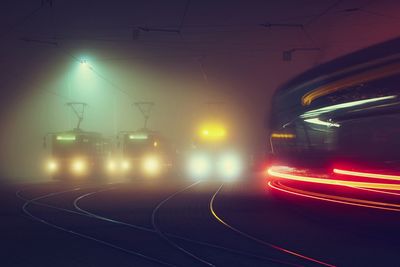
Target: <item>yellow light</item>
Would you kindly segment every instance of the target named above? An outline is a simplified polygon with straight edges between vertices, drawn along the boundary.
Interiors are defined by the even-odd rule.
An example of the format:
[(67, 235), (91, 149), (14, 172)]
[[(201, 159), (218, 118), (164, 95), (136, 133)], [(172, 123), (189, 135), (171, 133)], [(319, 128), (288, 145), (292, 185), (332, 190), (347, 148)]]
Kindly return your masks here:
[(74, 160), (71, 167), (73, 172), (76, 174), (83, 174), (86, 170), (86, 165), (84, 161), (79, 159), (75, 160)]
[(400, 175), (393, 175), (374, 173), (362, 172), (345, 170), (337, 169), (333, 169), (333, 172), (337, 174), (362, 177), (369, 178), (379, 179), (396, 180), (400, 181)]
[(272, 133), (271, 136), (271, 138), (284, 139), (292, 139), (296, 137), (294, 134), (286, 133)]
[(129, 169), (130, 167), (130, 162), (127, 160), (123, 160), (121, 163), (121, 169), (125, 171)]
[(115, 161), (110, 160), (107, 164), (107, 167), (108, 171), (113, 172), (116, 170), (116, 165)]
[(156, 141), (154, 141), (153, 146), (156, 147), (158, 146), (158, 142)]
[(226, 135), (226, 131), (224, 127), (220, 125), (214, 124), (204, 125), (199, 133), (202, 138), (211, 139), (221, 139), (225, 137)]
[(46, 168), (48, 172), (52, 173), (58, 170), (58, 166), (57, 162), (53, 161), (55, 160), (51, 160), (47, 162)]
[(148, 175), (156, 175), (160, 172), (161, 166), (160, 161), (157, 157), (151, 156), (148, 157), (144, 159), (142, 167), (143, 167), (143, 171)]

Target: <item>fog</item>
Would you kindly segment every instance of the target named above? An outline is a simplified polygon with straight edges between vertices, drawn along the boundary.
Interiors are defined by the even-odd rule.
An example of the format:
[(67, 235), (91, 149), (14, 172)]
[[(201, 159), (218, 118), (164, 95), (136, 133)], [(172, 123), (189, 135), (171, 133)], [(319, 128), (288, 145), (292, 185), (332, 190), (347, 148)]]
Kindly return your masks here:
[[(137, 101), (151, 101), (155, 103), (148, 127), (161, 132), (178, 147), (183, 148), (187, 146), (201, 121), (216, 117), (227, 122), (228, 128), (235, 140), (251, 154), (261, 157), (265, 148), (265, 129), (264, 119), (269, 109), (270, 96), (279, 85), (302, 71), (340, 55), (396, 36), (400, 18), (396, 18), (398, 7), (394, 1), (378, 1), (365, 7), (365, 12), (351, 13), (344, 10), (365, 5), (371, 1), (345, 1), (322, 14), (335, 1), (283, 1), (279, 4), (269, 4), (262, 1), (238, 1), (229, 5), (210, 1), (192, 2), (183, 23), (183, 31), (179, 34), (160, 32), (140, 32), (140, 37), (132, 37), (137, 26), (160, 27), (180, 24), (185, 1), (173, 1), (168, 5), (161, 1), (154, 1), (151, 5), (144, 2), (118, 4), (109, 3), (56, 1), (53, 7), (43, 7), (39, 13), (22, 20), (25, 14), (39, 5), (41, 1), (26, 1), (24, 6), (11, 3), (2, 11), (1, 76), (1, 96), (0, 171), (2, 179), (29, 180), (47, 179), (42, 170), (42, 163), (49, 151), (42, 148), (42, 139), (45, 133), (73, 129), (76, 123), (75, 115), (65, 104), (71, 100), (88, 103), (82, 126), (84, 130), (100, 132), (106, 136), (113, 136), (120, 131), (137, 129), (143, 127), (143, 117), (133, 103)], [(306, 23), (311, 23), (307, 29), (312, 38), (299, 29), (287, 28), (261, 29), (258, 24), (267, 22)], [(318, 47), (317, 53), (296, 53), (291, 62), (282, 61), (282, 52), (293, 47)], [(275, 17), (279, 13), (287, 14), (286, 19)], [(210, 105), (209, 102), (222, 102), (218, 105)], [(86, 60), (88, 64), (81, 64), (79, 60)], [(309, 17), (318, 20), (310, 22)]]

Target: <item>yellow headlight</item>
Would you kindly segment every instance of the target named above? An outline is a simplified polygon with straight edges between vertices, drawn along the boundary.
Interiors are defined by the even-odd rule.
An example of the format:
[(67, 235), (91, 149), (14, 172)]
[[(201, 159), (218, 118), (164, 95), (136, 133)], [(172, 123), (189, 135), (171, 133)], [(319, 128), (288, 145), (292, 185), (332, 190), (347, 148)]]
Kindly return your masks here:
[(109, 162), (108, 160), (107, 166), (107, 170), (111, 172), (114, 172), (116, 169), (116, 165), (115, 161), (110, 160)]
[(83, 174), (86, 170), (86, 162), (80, 159), (76, 159), (78, 160), (74, 160), (71, 167), (73, 172), (76, 174)]
[(123, 160), (121, 163), (121, 169), (124, 171), (128, 170), (129, 168), (130, 170), (130, 162), (127, 160)]
[(161, 166), (160, 159), (156, 157), (152, 156), (145, 158), (143, 162), (143, 169), (146, 174), (151, 175), (155, 175), (159, 173), (161, 168)]
[(57, 171), (58, 169), (58, 165), (56, 161), (52, 160), (51, 160), (47, 162), (46, 168), (48, 172), (52, 173)]

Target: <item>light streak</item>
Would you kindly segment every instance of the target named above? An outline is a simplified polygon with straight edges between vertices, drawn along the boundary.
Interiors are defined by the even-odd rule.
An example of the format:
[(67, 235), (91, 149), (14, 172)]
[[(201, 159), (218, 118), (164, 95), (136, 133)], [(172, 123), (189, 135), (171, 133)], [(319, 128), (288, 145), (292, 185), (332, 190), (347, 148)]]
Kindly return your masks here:
[(285, 186), (280, 183), (278, 183), (280, 187), (274, 185), (272, 181), (268, 181), (268, 186), (276, 190), (294, 195), (300, 196), (308, 198), (320, 200), (333, 203), (344, 204), (354, 206), (384, 210), (389, 211), (393, 211), (400, 212), (400, 205), (396, 204), (382, 202), (378, 202), (358, 199), (343, 197), (336, 196), (306, 191)]
[(393, 64), (389, 64), (379, 68), (368, 71), (335, 81), (329, 84), (321, 86), (313, 90), (308, 92), (303, 96), (301, 101), (303, 106), (308, 106), (316, 99), (332, 93), (338, 91), (342, 90), (351, 86), (371, 81), (390, 76), (391, 75), (396, 74), (400, 72), (400, 66), (397, 62)]
[(395, 180), (400, 181), (400, 176), (398, 175), (392, 175), (373, 173), (365, 172), (353, 171), (338, 169), (334, 168), (333, 171), (334, 173), (344, 175), (361, 177), (370, 178), (380, 179)]
[(340, 124), (328, 121), (323, 121), (318, 118), (313, 118), (311, 119), (306, 119), (303, 121), (310, 123), (324, 126), (331, 127), (340, 127)]
[(296, 135), (288, 133), (272, 133), (271, 136), (271, 138), (277, 138), (288, 139), (292, 139), (296, 137)]
[(291, 180), (306, 182), (322, 184), (333, 185), (345, 186), (356, 187), (369, 188), (376, 189), (393, 190), (400, 191), (400, 184), (379, 183), (371, 182), (365, 182), (351, 181), (334, 179), (326, 178), (319, 178), (315, 177), (298, 175), (280, 172), (273, 169), (277, 167), (270, 167), (267, 171), (269, 175), (274, 177)]
[(361, 190), (373, 192), (378, 193), (392, 195), (400, 196), (400, 193), (390, 192), (382, 190), (378, 190), (366, 188), (356, 187), (351, 187), (353, 188)]
[(301, 115), (300, 116), (301, 118), (305, 118), (317, 116), (321, 114), (331, 112), (336, 110), (341, 109), (357, 106), (358, 106), (370, 103), (377, 102), (385, 100), (393, 99), (397, 97), (396, 95), (392, 95), (390, 96), (386, 96), (373, 98), (354, 101), (337, 104), (320, 108), (313, 110), (308, 111)]

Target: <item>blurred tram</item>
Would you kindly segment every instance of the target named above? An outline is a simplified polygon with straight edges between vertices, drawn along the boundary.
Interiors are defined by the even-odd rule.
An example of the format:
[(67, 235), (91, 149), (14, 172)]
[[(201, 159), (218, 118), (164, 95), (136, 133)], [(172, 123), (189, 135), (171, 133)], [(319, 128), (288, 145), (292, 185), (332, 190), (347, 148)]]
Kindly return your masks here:
[(44, 146), (47, 146), (48, 138), (50, 141), (50, 147), (51, 151), (50, 156), (46, 163), (46, 169), (53, 179), (60, 180), (83, 178), (89, 178), (99, 179), (105, 175), (105, 161), (110, 150), (110, 140), (103, 137), (100, 133), (85, 131), (79, 128), (83, 119), (83, 115), (86, 104), (84, 103), (73, 102), (68, 104), (78, 116), (78, 124), (75, 129), (68, 131), (49, 133), (44, 137)]
[(273, 97), (272, 108), (267, 124), (270, 131), (268, 138), (269, 151), (268, 156), (270, 164), (301, 167), (324, 168), (344, 167), (366, 170), (380, 170), (399, 171), (400, 152), (400, 39), (399, 38), (350, 54), (310, 70), (292, 80), (277, 90)]

